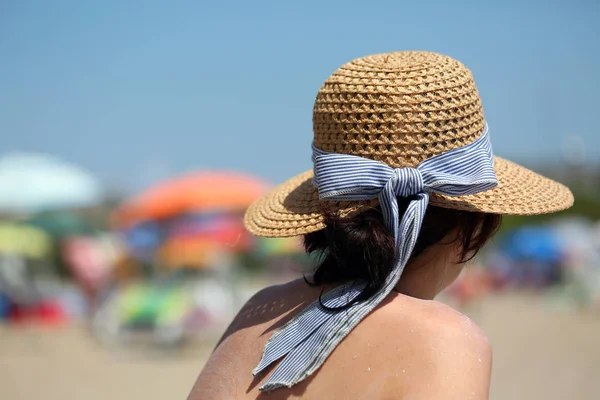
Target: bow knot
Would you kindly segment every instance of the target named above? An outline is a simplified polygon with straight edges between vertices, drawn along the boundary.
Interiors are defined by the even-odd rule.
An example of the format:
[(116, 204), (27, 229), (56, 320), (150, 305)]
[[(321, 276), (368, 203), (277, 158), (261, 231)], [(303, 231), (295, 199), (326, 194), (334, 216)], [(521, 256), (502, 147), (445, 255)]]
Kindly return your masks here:
[(391, 185), (396, 196), (403, 197), (409, 197), (424, 192), (424, 183), (422, 174), (418, 169), (407, 167), (405, 168), (397, 168), (393, 170), (393, 173), (386, 185)]

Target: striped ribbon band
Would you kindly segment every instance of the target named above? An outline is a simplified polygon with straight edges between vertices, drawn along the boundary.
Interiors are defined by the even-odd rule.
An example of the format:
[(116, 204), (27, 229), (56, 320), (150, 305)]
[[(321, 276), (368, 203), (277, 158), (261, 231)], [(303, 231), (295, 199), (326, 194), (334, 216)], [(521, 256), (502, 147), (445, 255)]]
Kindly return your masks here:
[[(493, 167), (493, 155), (487, 123), (483, 134), (475, 141), (466, 146), (448, 151), (424, 161), (415, 168), (392, 168), (383, 163), (358, 156), (325, 152), (313, 146), (314, 184), (318, 189), (320, 199), (347, 201), (358, 201), (379, 198), (386, 226), (394, 236), (396, 245), (396, 264), (380, 290), (365, 301), (358, 302), (340, 311), (332, 311), (323, 307), (316, 301), (303, 310), (273, 335), (266, 344), (261, 360), (252, 373), (256, 375), (272, 363), (284, 357), (260, 390), (268, 391), (281, 387), (290, 387), (301, 381), (318, 369), (343, 338), (371, 311), (386, 297), (397, 283), (416, 243), (431, 192), (452, 196), (462, 196), (486, 191), (496, 186), (497, 182)], [(348, 304), (367, 286), (365, 281), (356, 281), (339, 286), (327, 293), (320, 301), (329, 308), (337, 308)], [(399, 215), (397, 198), (413, 196), (403, 216)]]

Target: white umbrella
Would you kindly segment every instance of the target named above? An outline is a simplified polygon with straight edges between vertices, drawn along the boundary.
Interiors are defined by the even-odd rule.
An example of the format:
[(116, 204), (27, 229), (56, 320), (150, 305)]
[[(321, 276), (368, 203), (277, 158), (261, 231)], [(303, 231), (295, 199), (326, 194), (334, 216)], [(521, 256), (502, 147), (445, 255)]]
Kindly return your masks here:
[(10, 154), (0, 159), (0, 214), (21, 214), (86, 207), (96, 205), (102, 200), (103, 190), (98, 180), (93, 176), (81, 168), (49, 155), (30, 153)]

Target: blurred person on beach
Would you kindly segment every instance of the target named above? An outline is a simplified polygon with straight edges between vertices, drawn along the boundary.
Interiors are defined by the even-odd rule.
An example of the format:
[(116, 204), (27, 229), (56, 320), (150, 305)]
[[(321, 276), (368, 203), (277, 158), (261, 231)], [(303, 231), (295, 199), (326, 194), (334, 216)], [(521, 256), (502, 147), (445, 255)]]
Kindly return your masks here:
[(498, 229), (503, 214), (529, 215), (556, 212), (571, 207), (574, 198), (568, 188), (493, 154), (489, 130), (471, 72), (460, 61), (432, 52), (396, 52), (363, 57), (343, 65), (328, 78), (318, 92), (313, 112), (313, 168), (278, 186), (251, 206), (244, 217), (247, 229), (256, 235), (270, 237), (303, 236), (306, 251), (320, 256), (312, 274), (282, 285), (269, 287), (256, 294), (242, 308), (221, 339), (193, 387), (188, 399), (383, 399), (488, 399), (493, 352), (484, 332), (466, 316), (433, 299), (456, 279), (467, 261), (473, 258)]

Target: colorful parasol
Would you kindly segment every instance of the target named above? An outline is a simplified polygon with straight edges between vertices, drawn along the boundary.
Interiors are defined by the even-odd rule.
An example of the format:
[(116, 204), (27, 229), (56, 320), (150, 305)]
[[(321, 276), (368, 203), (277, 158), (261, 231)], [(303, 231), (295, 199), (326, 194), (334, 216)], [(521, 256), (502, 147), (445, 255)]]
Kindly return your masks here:
[(237, 252), (249, 250), (253, 244), (250, 236), (244, 228), (241, 215), (234, 213), (221, 212), (195, 215), (186, 215), (171, 222), (166, 230), (166, 241), (160, 246), (159, 257), (165, 265), (173, 267), (181, 266), (200, 267), (207, 267), (223, 252)]
[(541, 226), (525, 226), (514, 230), (503, 239), (502, 248), (507, 256), (511, 259), (517, 261), (528, 261), (557, 262), (562, 259), (564, 252), (564, 245), (555, 231), (547, 227)]
[(13, 154), (0, 159), (0, 213), (9, 214), (27, 214), (53, 210), (61, 210), (94, 206), (102, 202), (103, 194), (101, 184), (91, 175), (78, 167), (51, 156), (40, 154)]
[(31, 226), (9, 223), (0, 223), (0, 254), (9, 255), (15, 255), (33, 259), (42, 259), (50, 254), (52, 246), (51, 238), (46, 233), (39, 229)]
[(268, 190), (269, 186), (264, 182), (252, 176), (244, 174), (231, 172), (199, 172), (185, 175), (159, 184), (131, 199), (118, 208), (114, 215), (117, 224), (122, 227), (130, 227), (141, 222), (151, 220), (160, 220), (191, 212), (202, 212), (218, 210), (236, 210), (244, 209)]
[(176, 323), (184, 319), (194, 306), (190, 293), (184, 290), (180, 287), (169, 287), (155, 286), (145, 283), (141, 283), (125, 287), (118, 298), (118, 303), (120, 320), (130, 324), (139, 324), (139, 323), (151, 325), (169, 323)]
[(57, 239), (63, 239), (74, 236), (91, 235), (96, 233), (95, 229), (82, 217), (70, 211), (63, 211), (59, 212), (50, 212), (37, 214), (26, 220), (27, 224), (37, 227)]

